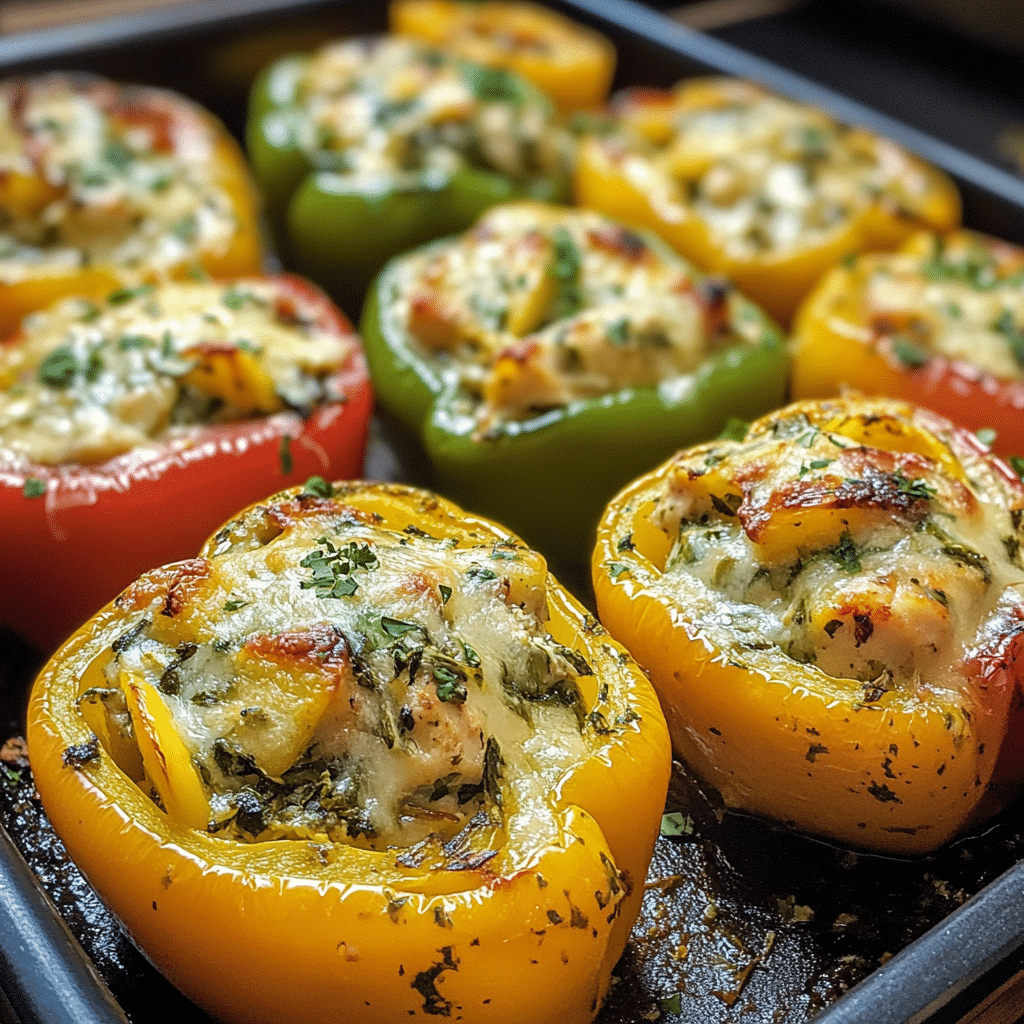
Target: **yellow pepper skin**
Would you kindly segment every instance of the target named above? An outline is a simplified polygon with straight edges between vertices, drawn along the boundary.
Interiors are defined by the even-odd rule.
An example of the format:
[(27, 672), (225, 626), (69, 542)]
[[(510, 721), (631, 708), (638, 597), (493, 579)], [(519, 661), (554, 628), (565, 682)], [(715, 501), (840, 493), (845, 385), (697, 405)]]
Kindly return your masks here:
[[(447, 847), (416, 857), (416, 847), (375, 849), (318, 839), (240, 842), (190, 827), (208, 811), (197, 778), (180, 769), (180, 742), (164, 743), (157, 688), (130, 676), (121, 685), (148, 738), (139, 748), (90, 724), (90, 702), (80, 696), (97, 682), (112, 645), (138, 615), (128, 610), (132, 587), (73, 636), (41, 672), (31, 698), (28, 733), (34, 776), (49, 816), (76, 862), (150, 959), (184, 992), (216, 1019), (228, 1022), (395, 1022), (441, 1016), (468, 1021), (587, 1022), (597, 1013), (637, 915), (670, 773), (669, 737), (655, 696), (643, 672), (579, 604), (548, 576), (546, 630), (594, 668), (578, 680), (588, 722), (581, 729), (587, 755), (572, 763), (541, 800), (534, 790), (502, 776), (500, 821), (490, 820), (486, 855), (468, 864)], [(399, 485), (340, 483), (329, 498), (291, 490), (250, 508), (225, 528), (228, 532), (258, 516), (345, 516), (417, 537), (426, 533), (482, 557), (532, 557), (504, 529), (423, 491)], [(143, 576), (135, 590), (166, 585), (169, 572), (181, 580), (219, 544), (215, 534), (200, 558)], [(151, 774), (168, 813), (134, 782), (143, 765), (175, 782), (168, 788)], [(174, 630), (175, 621), (157, 616), (154, 628)]]
[(390, 22), (394, 33), (416, 36), (480, 64), (499, 67), (516, 72), (543, 90), (561, 111), (566, 113), (599, 105), (605, 101), (615, 69), (615, 49), (605, 37), (546, 8), (526, 2), (475, 2), (471, 0), (396, 0), (390, 6)]
[[(0, 278), (0, 335), (14, 332), (24, 316), (71, 294), (100, 299), (120, 288), (163, 279), (207, 275), (216, 279), (261, 274), (265, 257), (258, 224), (258, 201), (241, 150), (217, 119), (179, 94), (153, 88), (118, 84), (87, 76), (49, 76), (0, 83), (0, 118), (9, 123), (8, 148), (22, 170), (0, 173), (0, 210), (6, 215)], [(69, 160), (38, 123), (26, 119), (23, 112), (33, 104), (59, 103), (65, 95), (94, 110), (96, 125), (69, 123), (68, 132), (82, 133), (86, 156)], [(160, 197), (172, 198), (175, 207), (166, 224), (160, 224)], [(191, 202), (174, 193), (178, 173), (186, 178)], [(50, 225), (53, 237), (48, 241), (43, 226)], [(224, 228), (209, 227), (218, 217)], [(121, 191), (120, 174), (128, 183)]]
[[(827, 270), (850, 252), (895, 249), (920, 228), (947, 231), (959, 225), (960, 203), (956, 188), (947, 176), (893, 144), (861, 130), (844, 128), (817, 111), (776, 97), (752, 83), (720, 78), (683, 80), (674, 90), (630, 89), (614, 97), (609, 122), (581, 140), (574, 183), (577, 202), (622, 220), (654, 230), (701, 268), (724, 276), (786, 326), (800, 301)], [(715, 124), (718, 117), (734, 122), (732, 132)]]
[(793, 399), (829, 397), (849, 387), (862, 393), (900, 398), (924, 405), (972, 430), (994, 430), (993, 450), (1005, 457), (1024, 453), (1024, 352), (1020, 341), (1024, 327), (1024, 249), (963, 229), (943, 236), (921, 231), (895, 253), (863, 254), (833, 269), (808, 296), (796, 315), (791, 347)]
[(1004, 804), (1020, 786), (1020, 648), (1024, 617), (1018, 564), (1024, 489), (1013, 473), (969, 434), (928, 411), (886, 399), (801, 402), (754, 422), (743, 441), (725, 440), (689, 449), (633, 483), (612, 501), (600, 526), (592, 563), (600, 619), (649, 672), (667, 717), (675, 751), (734, 808), (760, 814), (841, 843), (892, 854), (917, 854), (933, 849)]

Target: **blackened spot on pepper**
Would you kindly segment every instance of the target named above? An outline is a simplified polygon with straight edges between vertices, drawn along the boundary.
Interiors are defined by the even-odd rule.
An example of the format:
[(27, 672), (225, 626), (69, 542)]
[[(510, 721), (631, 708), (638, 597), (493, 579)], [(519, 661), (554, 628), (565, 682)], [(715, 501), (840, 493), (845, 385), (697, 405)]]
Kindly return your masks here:
[(99, 757), (99, 740), (94, 734), (90, 740), (83, 743), (70, 746), (65, 749), (62, 755), (62, 762), (64, 766), (80, 770), (86, 763)]

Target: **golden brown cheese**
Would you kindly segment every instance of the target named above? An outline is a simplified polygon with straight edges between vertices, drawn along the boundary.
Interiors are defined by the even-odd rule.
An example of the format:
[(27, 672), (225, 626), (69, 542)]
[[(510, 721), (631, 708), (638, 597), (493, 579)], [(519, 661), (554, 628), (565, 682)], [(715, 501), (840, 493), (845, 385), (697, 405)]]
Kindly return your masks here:
[(113, 265), (129, 279), (167, 270), (197, 259), (200, 253), (226, 250), (238, 227), (232, 200), (218, 182), (215, 169), (216, 140), (210, 126), (175, 97), (152, 90), (131, 92), (100, 80), (55, 77), (0, 84), (0, 282), (15, 283), (41, 266), (72, 273), (96, 264)]
[(697, 615), (741, 647), (747, 642), (775, 647), (794, 660), (816, 666), (830, 676), (861, 681), (868, 701), (893, 688), (956, 692), (967, 685), (967, 657), (998, 604), (1012, 595), (1018, 602), (1024, 578), (1020, 554), (1022, 515), (1016, 493), (980, 456), (961, 465), (941, 440), (930, 434), (927, 413), (904, 420), (901, 404), (872, 402), (813, 424), (800, 411), (781, 416), (743, 442), (721, 441), (692, 450), (677, 462), (658, 507), (657, 519), (676, 539), (660, 587), (670, 593), (684, 578)]
[(99, 462), (197, 423), (227, 422), (286, 408), (309, 409), (329, 397), (326, 378), (346, 359), (354, 340), (319, 328), (294, 295), (284, 298), (272, 282), (251, 280), (233, 284), (174, 284), (121, 289), (102, 303), (71, 298), (25, 320), (21, 336), (0, 348), (0, 447), (11, 457), (49, 465)]
[(555, 124), (550, 110), (539, 94), (529, 100), (513, 92), (505, 73), (470, 64), (411, 38), (393, 36), (376, 39), (349, 40), (328, 45), (315, 54), (303, 72), (299, 93), (303, 111), (299, 126), (299, 143), (322, 164), (326, 154), (329, 169), (365, 179), (432, 172), (447, 176), (469, 163), (481, 163), (517, 181), (541, 174), (561, 174), (565, 166), (568, 138)]
[(498, 779), (505, 770), (525, 780), (519, 797), (526, 814), (531, 800), (544, 801), (564, 770), (583, 755), (583, 707), (576, 679), (591, 672), (585, 660), (546, 634), (545, 560), (513, 540), (466, 549), (413, 528), (401, 533), (379, 527), (366, 513), (308, 495), (253, 509), (219, 533), (213, 554), (147, 574), (118, 599), (119, 608), (135, 617), (133, 624), (89, 673), (89, 692), (109, 747), (140, 771), (134, 747), (159, 749), (164, 763), (177, 761), (163, 784), (150, 773), (157, 795), (177, 817), (237, 839), (308, 838), (383, 848), (457, 833), (473, 815), (501, 801)]
[(661, 244), (591, 211), (519, 203), (493, 208), (465, 235), (408, 256), (398, 270), (399, 319), (422, 354), (431, 357), (440, 373), (452, 374), (474, 398), (482, 428), (500, 419), (524, 419), (550, 408), (632, 387), (670, 386), (692, 372), (711, 353), (732, 344), (760, 342), (764, 329), (758, 321), (736, 316), (729, 287), (716, 281), (701, 281), (685, 262)]

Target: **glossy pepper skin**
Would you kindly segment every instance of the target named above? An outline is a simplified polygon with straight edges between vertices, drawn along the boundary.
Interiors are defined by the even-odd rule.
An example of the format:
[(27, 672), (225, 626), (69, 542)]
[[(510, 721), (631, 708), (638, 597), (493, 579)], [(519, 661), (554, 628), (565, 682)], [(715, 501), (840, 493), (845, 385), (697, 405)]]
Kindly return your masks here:
[[(409, 434), (419, 439), (434, 473), (437, 487), (475, 511), (499, 517), (558, 564), (585, 563), (592, 548), (593, 530), (604, 506), (615, 490), (632, 476), (660, 460), (683, 443), (717, 435), (731, 416), (755, 416), (785, 400), (787, 357), (778, 329), (757, 308), (727, 288), (720, 290), (724, 319), (744, 319), (760, 328), (758, 344), (736, 344), (708, 353), (694, 372), (676, 380), (682, 386), (630, 386), (549, 409), (523, 419), (498, 421), (481, 436), (476, 419), (461, 405), (459, 383), (418, 345), (399, 315), (402, 263), (444, 248), (450, 242), (442, 241), (389, 263), (368, 294), (361, 327), (380, 405), (395, 417)], [(658, 239), (625, 232), (626, 244), (663, 251)]]
[[(149, 87), (114, 83), (86, 75), (53, 75), (0, 83), (0, 101), (5, 104), (12, 129), (24, 149), (26, 165), (0, 173), (0, 208), (13, 218), (40, 217), (66, 203), (73, 209), (84, 207), (74, 190), (102, 185), (102, 176), (133, 165), (122, 140), (137, 131), (148, 133), (152, 154), (190, 163), (192, 174), (202, 174), (200, 193), (223, 195), (224, 214), (233, 222), (226, 237), (189, 240), (184, 257), (160, 262), (143, 258), (128, 265), (108, 258), (84, 259), (78, 267), (45, 259), (20, 262), (16, 250), (3, 258), (12, 268), (0, 275), (0, 334), (6, 335), (16, 329), (24, 315), (47, 306), (64, 296), (77, 295), (101, 298), (120, 287), (168, 278), (207, 275), (219, 280), (262, 273), (264, 256), (258, 221), (258, 198), (242, 153), (224, 127), (211, 114), (177, 93)], [(76, 173), (48, 167), (47, 147), (53, 141), (34, 138), (22, 117), (32, 94), (63, 90), (94, 106), (103, 130), (109, 134), (107, 162), (92, 170), (93, 182), (72, 181)], [(97, 201), (95, 232), (101, 235), (112, 233), (123, 217), (122, 205), (115, 198), (109, 208)], [(184, 212), (178, 230), (189, 239), (191, 220), (200, 212), (198, 199), (194, 209)], [(157, 191), (165, 187), (159, 180), (152, 187)]]
[[(1024, 453), (1024, 341), (1024, 249), (973, 232), (961, 231), (944, 236), (920, 232), (895, 254), (868, 254), (833, 269), (808, 296), (795, 317), (792, 344), (792, 396), (797, 399), (827, 397), (848, 387), (865, 394), (885, 395), (925, 405), (971, 430), (994, 429), (993, 450), (1006, 457)], [(910, 282), (913, 294), (890, 308), (872, 308), (868, 299), (873, 278), (885, 276)], [(996, 349), (989, 366), (980, 365), (979, 335)], [(935, 342), (939, 334), (945, 335), (946, 351)]]
[(506, 68), (523, 76), (548, 94), (561, 112), (570, 112), (599, 105), (606, 99), (615, 68), (615, 49), (605, 37), (546, 8), (526, 2), (466, 2), (462, 0), (395, 0), (389, 9), (392, 31), (423, 38), (485, 65)]
[[(122, 771), (86, 721), (78, 694), (103, 676), (98, 667), (137, 615), (110, 604), (73, 636), (43, 670), (33, 691), (28, 730), (34, 775), (52, 821), (79, 866), (147, 954), (172, 982), (217, 1019), (229, 1022), (393, 1022), (442, 1016), (471, 1021), (589, 1021), (597, 1012), (640, 905), (670, 770), (667, 734), (656, 699), (643, 673), (580, 605), (548, 577), (549, 633), (587, 659), (595, 674), (580, 678), (583, 698), (597, 727), (585, 731), (586, 754), (563, 772), (540, 809), (519, 808), (512, 783), (504, 794), (502, 826), (494, 833), (498, 851), (481, 864), (433, 867), (395, 850), (299, 841), (235, 842), (176, 824)], [(461, 548), (481, 546), (486, 556), (509, 536), (504, 527), (469, 515), (443, 499), (402, 485), (336, 484), (332, 500), (344, 516), (368, 514), (386, 529), (448, 537)], [(294, 490), (269, 499), (267, 505), (301, 502)], [(203, 551), (212, 556), (216, 538)]]
[[(484, 158), (459, 156), (454, 166), (404, 170), (380, 169), (364, 175), (346, 171), (332, 152), (309, 139), (304, 79), (317, 54), (296, 54), (280, 58), (261, 73), (251, 92), (246, 138), (247, 149), (279, 247), (286, 262), (324, 286), (350, 315), (358, 316), (369, 282), (389, 258), (424, 242), (465, 228), (484, 210), (498, 202), (527, 197), (556, 202), (569, 194), (568, 171), (564, 166), (515, 178)], [(545, 119), (552, 116), (549, 100), (521, 77), (499, 69), (487, 69), (446, 56), (422, 43), (428, 61), (457, 64), (478, 83), (482, 95), (493, 94), (504, 104), (535, 107)], [(371, 60), (374, 52), (391, 43), (383, 38), (360, 41)]]
[[(759, 490), (759, 481), (774, 471), (766, 456), (733, 473), (734, 441), (693, 448), (635, 481), (611, 502), (601, 525), (592, 565), (601, 620), (649, 672), (666, 712), (675, 751), (734, 807), (758, 813), (844, 844), (895, 854), (925, 853), (1004, 806), (1021, 786), (1021, 643), (1024, 603), (1017, 588), (1018, 542), (1024, 491), (1017, 477), (970, 434), (924, 409), (882, 399), (798, 403), (752, 424), (746, 439), (769, 441), (777, 423), (795, 428), (785, 441), (803, 472), (785, 476), (770, 493)], [(731, 603), (693, 575), (671, 571), (672, 532), (658, 516), (664, 497), (680, 469), (695, 492), (705, 485), (724, 496), (711, 525), (729, 520), (757, 538), (751, 559), (768, 574), (791, 565), (791, 574), (824, 569), (805, 604), (787, 613), (785, 586), (773, 595), (776, 605)], [(988, 502), (998, 529), (982, 556), (947, 539), (939, 554), (910, 558), (900, 584), (900, 563), (863, 539), (903, 521), (905, 544), (943, 533), (952, 518), (929, 515), (942, 492), (969, 496), (959, 508), (975, 512)], [(880, 634), (920, 657), (952, 627), (964, 630), (948, 664), (905, 679), (871, 665), (868, 679), (848, 678), (827, 661), (830, 643), (845, 643), (851, 663)], [(815, 637), (814, 657), (802, 653), (798, 631), (777, 640), (768, 618), (782, 597), (778, 617)], [(844, 473), (859, 463), (869, 485), (818, 468), (817, 454)], [(969, 582), (984, 596), (966, 599), (954, 589)], [(976, 607), (971, 628), (950, 626), (962, 616)], [(945, 561), (945, 576), (931, 574), (937, 559)], [(980, 586), (990, 572), (996, 583)]]
[[(372, 394), (362, 349), (357, 345), (331, 379), (345, 399), (321, 404), (305, 416), (289, 409), (237, 422), (197, 426), (97, 464), (40, 465), (0, 450), (0, 517), (9, 542), (0, 568), (1, 618), (45, 653), (147, 567), (188, 555), (216, 523), (238, 505), (276, 483), (295, 484), (314, 475), (357, 477), (361, 472), (367, 430), (372, 408)], [(275, 279), (281, 303), (290, 308), (297, 300), (315, 311), (318, 328), (344, 336), (353, 336), (352, 326), (321, 292), (300, 278), (284, 274)]]
[[(944, 174), (891, 143), (864, 131), (842, 128), (818, 112), (792, 104), (779, 116), (779, 127), (758, 127), (759, 108), (787, 103), (751, 83), (721, 78), (694, 79), (681, 82), (673, 91), (638, 87), (613, 96), (609, 124), (581, 140), (574, 180), (576, 201), (628, 222), (653, 229), (702, 269), (724, 275), (786, 327), (799, 303), (824, 273), (851, 252), (894, 249), (921, 228), (947, 231), (959, 225), (960, 203), (955, 186)], [(745, 190), (733, 191), (748, 169), (742, 165), (748, 154), (767, 154), (770, 147), (813, 174), (824, 143), (848, 148), (852, 165), (869, 161), (881, 169), (879, 181), (870, 185), (877, 199), (853, 198), (841, 215), (810, 237), (796, 237), (781, 245), (759, 241), (757, 245), (736, 248), (726, 214), (745, 200)], [(750, 110), (749, 123), (732, 151), (715, 138), (714, 115), (738, 108)], [(778, 216), (786, 215), (786, 193), (765, 200)], [(754, 171), (768, 190), (773, 188), (769, 166)], [(691, 143), (679, 125), (686, 125), (698, 144)]]

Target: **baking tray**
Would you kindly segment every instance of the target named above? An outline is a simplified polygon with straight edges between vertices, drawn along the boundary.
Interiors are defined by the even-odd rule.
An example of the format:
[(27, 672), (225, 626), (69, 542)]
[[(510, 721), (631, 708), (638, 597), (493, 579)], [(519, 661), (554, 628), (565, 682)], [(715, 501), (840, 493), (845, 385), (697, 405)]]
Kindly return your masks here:
[[(633, 1024), (653, 1020), (691, 1024), (803, 1024), (937, 1024), (1007, 1022), (1020, 1017), (1024, 954), (1024, 836), (1014, 807), (980, 834), (964, 837), (933, 856), (898, 861), (841, 850), (723, 808), (677, 764), (666, 809), (682, 827), (658, 839), (644, 906), (599, 1024)], [(183, 1024), (204, 1024), (208, 1019), (156, 973), (126, 938), (63, 852), (38, 803), (28, 770), (10, 749), (0, 764), (0, 820), (14, 844), (0, 832), (0, 1023), (23, 1024), (114, 1024), (172, 1014)], [(329, 36), (376, 31), (384, 28), (384, 4), (314, 0), (208, 0), (112, 21), (0, 40), (0, 74), (57, 69), (80, 70), (178, 89), (215, 111), (237, 135), (242, 131), (248, 82), (262, 65), (283, 51), (308, 47)], [(754, 55), (690, 30), (629, 0), (579, 0), (557, 6), (609, 34), (619, 49), (617, 84), (669, 85), (685, 75), (715, 71), (746, 76), (895, 139), (947, 170), (962, 188), (968, 225), (1024, 244), (1024, 182), (997, 167)], [(39, 658), (9, 634), (0, 634), (0, 742), (21, 732), (25, 697)], [(409, 464), (378, 423), (366, 464), (368, 477), (423, 480), (420, 467)], [(584, 575), (574, 573), (567, 582), (587, 599)]]

